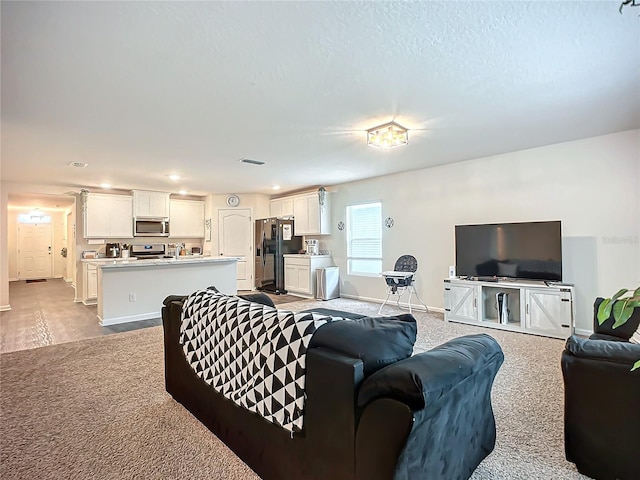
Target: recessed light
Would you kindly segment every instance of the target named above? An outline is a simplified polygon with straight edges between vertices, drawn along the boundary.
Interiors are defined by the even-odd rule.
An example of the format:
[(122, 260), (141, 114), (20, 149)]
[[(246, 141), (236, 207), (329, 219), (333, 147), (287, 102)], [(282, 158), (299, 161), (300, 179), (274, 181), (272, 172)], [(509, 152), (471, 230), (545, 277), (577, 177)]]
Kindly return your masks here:
[(169, 177), (170, 179), (175, 181), (180, 180), (181, 176), (177, 174), (173, 174), (169, 175)]
[(74, 167), (80, 168), (84, 168), (88, 166), (88, 164), (83, 162), (77, 162), (73, 161), (69, 163), (69, 166)]
[(263, 161), (250, 159), (246, 158), (243, 158), (239, 160), (239, 162), (244, 163), (255, 165), (263, 165), (267, 162)]
[(187, 195), (188, 192), (185, 190), (180, 190), (178, 193), (181, 195)]
[(100, 186), (101, 188), (106, 189), (110, 189), (112, 185), (109, 183), (104, 182), (106, 183), (101, 183)]
[(271, 188), (274, 190), (279, 190), (281, 187), (279, 185), (275, 185)]

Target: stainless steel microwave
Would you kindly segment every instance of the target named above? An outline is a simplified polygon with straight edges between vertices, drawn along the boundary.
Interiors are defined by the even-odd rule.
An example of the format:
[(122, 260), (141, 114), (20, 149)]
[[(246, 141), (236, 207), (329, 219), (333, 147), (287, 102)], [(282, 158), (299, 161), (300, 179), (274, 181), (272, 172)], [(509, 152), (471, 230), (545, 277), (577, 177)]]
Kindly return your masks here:
[(145, 237), (158, 236), (169, 236), (169, 218), (152, 218), (146, 217), (144, 218), (134, 218), (134, 236), (141, 236)]

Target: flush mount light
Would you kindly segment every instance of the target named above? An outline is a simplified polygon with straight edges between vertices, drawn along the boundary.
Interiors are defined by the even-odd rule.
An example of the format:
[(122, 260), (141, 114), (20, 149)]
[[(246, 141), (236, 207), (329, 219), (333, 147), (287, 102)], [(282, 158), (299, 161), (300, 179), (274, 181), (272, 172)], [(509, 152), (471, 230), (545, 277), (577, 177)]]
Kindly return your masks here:
[(177, 174), (172, 174), (168, 176), (170, 177), (169, 178), (174, 181), (180, 180), (181, 176)]
[(279, 190), (281, 187), (279, 185), (275, 185), (271, 188), (274, 190)]
[(112, 185), (109, 183), (104, 182), (106, 183), (101, 183), (100, 186), (101, 188), (106, 189), (110, 189)]
[(257, 165), (263, 165), (267, 162), (263, 161), (250, 159), (246, 158), (243, 158), (239, 160), (239, 162), (248, 164)]
[(367, 141), (368, 145), (380, 148), (385, 149), (408, 144), (408, 130), (395, 122), (390, 122), (367, 130)]
[(87, 163), (81, 162), (77, 162), (73, 161), (69, 163), (69, 166), (79, 168), (85, 168), (89, 165)]
[(187, 195), (188, 192), (185, 190), (179, 190), (178, 194), (179, 193), (181, 195)]

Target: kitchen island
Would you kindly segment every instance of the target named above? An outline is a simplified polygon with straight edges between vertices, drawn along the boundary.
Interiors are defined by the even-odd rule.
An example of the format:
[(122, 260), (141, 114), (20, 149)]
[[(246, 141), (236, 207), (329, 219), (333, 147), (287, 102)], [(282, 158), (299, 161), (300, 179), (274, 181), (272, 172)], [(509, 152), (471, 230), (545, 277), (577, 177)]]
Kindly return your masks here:
[(98, 271), (98, 288), (97, 313), (100, 324), (106, 326), (161, 317), (162, 301), (169, 295), (186, 295), (203, 288), (214, 286), (223, 293), (231, 295), (237, 293), (237, 258), (227, 258), (194, 256), (188, 257), (106, 262), (97, 263)]

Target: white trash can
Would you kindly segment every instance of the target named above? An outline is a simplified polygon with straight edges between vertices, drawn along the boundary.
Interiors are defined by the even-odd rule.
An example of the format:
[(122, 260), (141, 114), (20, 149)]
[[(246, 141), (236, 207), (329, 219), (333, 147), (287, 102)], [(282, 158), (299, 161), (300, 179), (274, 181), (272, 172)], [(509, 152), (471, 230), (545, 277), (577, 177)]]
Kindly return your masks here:
[(316, 290), (315, 299), (328, 300), (340, 297), (339, 272), (339, 267), (334, 266), (332, 267), (325, 267), (316, 269)]

